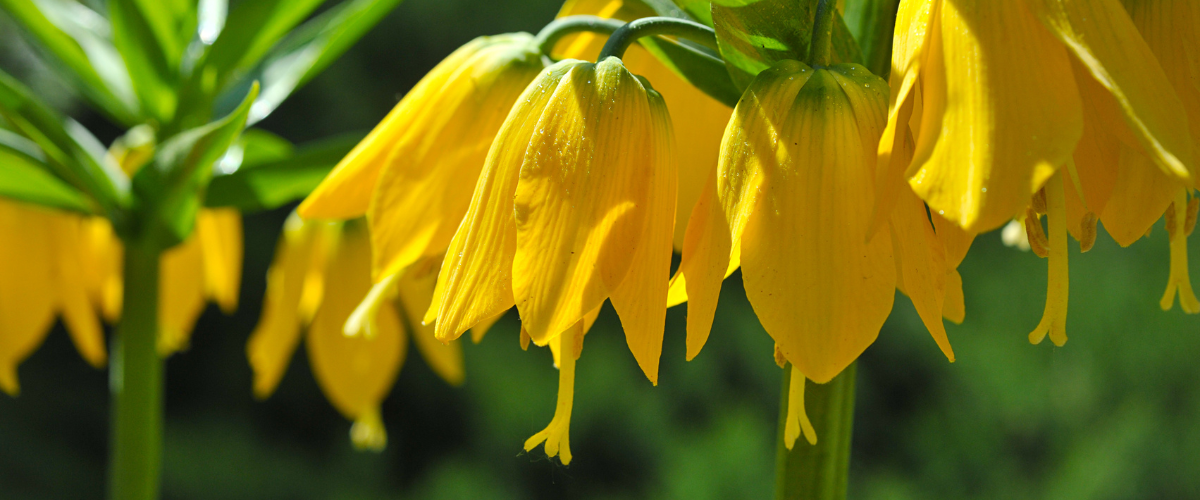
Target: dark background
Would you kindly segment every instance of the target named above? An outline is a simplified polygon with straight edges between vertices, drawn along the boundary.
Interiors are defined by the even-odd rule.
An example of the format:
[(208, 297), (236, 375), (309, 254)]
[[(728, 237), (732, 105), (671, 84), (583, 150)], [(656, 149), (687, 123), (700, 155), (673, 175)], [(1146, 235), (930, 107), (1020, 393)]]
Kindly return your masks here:
[[(434, 376), (418, 355), (410, 355), (383, 410), (391, 444), (380, 454), (354, 452), (348, 440), (349, 424), (322, 398), (301, 349), (276, 392), (267, 402), (254, 401), (244, 347), (261, 307), (265, 274), (286, 209), (245, 217), (246, 255), (240, 309), (229, 317), (210, 307), (196, 326), (191, 349), (167, 361), (164, 497), (168, 499), (583, 498), (767, 499), (772, 495), (780, 371), (772, 361), (772, 343), (753, 315), (736, 274), (727, 281), (710, 341), (696, 361), (684, 362), (684, 305), (669, 311), (659, 388), (650, 386), (626, 348), (615, 315), (607, 307), (588, 339), (578, 370), (571, 438), (575, 460), (568, 468), (522, 448), (523, 439), (546, 426), (553, 414), (557, 375), (545, 349), (519, 350), (515, 314), (510, 312), (479, 345), (466, 345), (467, 383), (453, 389)], [(1200, 319), (1157, 308), (1168, 272), (1167, 236), (1160, 223), (1150, 237), (1122, 250), (1102, 232), (1093, 251), (1081, 256), (1072, 242), (1069, 344), (1030, 346), (1025, 337), (1041, 316), (1045, 291), (1045, 262), (1030, 253), (1004, 248), (995, 233), (980, 236), (962, 266), (968, 313), (964, 325), (946, 325), (959, 361), (947, 364), (903, 295), (875, 344), (861, 357), (851, 476), (851, 498), (1044, 498), (1049, 499), (1200, 498)], [(552, 0), (408, 0), (330, 68), (259, 125), (299, 143), (338, 133), (369, 130), (424, 73), (459, 45), (478, 35), (538, 29), (552, 18), (559, 4)], [(79, 358), (61, 327), (20, 367), (21, 397), (0, 396), (0, 498), (103, 498), (107, 445), (107, 372), (92, 370)], [(120, 132), (77, 102), (16, 36), (14, 24), (0, 13), (0, 64), (109, 142)], [(1200, 261), (1195, 240), (1190, 259)]]

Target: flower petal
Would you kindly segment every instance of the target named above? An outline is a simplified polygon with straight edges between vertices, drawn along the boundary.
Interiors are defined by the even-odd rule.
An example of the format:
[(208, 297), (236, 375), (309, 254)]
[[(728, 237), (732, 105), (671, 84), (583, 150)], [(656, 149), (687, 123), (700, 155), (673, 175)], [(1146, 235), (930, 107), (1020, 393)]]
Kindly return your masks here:
[(233, 314), (237, 308), (242, 268), (243, 248), (242, 219), (239, 211), (232, 209), (210, 209), (199, 211), (196, 223), (196, 233), (202, 249), (204, 264), (206, 294), (214, 300), (225, 314)]
[(158, 352), (164, 357), (187, 348), (194, 324), (205, 308), (205, 270), (202, 246), (198, 234), (194, 232), (189, 238), (179, 245), (164, 252), (160, 258), (159, 295), (159, 319)]
[(946, 289), (946, 277), (947, 271), (945, 250), (942, 242), (938, 240), (928, 217), (925, 205), (910, 191), (901, 189), (900, 198), (891, 216), (891, 234), (898, 273), (897, 286), (910, 298), (922, 321), (942, 351), (952, 363), (955, 359), (942, 322)]
[(56, 296), (52, 276), (52, 249), (50, 239), (42, 224), (48, 215), (42, 209), (30, 208), (23, 204), (0, 198), (0, 237), (5, 241), (22, 241), (21, 245), (5, 244), (0, 246), (0, 333), (0, 388), (14, 397), (19, 391), (16, 367), (42, 343), (52, 324)]
[(431, 324), (421, 324), (419, 317), (428, 309), (437, 278), (436, 269), (421, 269), (417, 268), (407, 273), (397, 281), (396, 290), (398, 299), (403, 309), (414, 343), (431, 370), (452, 386), (461, 385), (465, 377), (461, 342), (455, 340), (445, 345), (435, 338), (435, 327)]

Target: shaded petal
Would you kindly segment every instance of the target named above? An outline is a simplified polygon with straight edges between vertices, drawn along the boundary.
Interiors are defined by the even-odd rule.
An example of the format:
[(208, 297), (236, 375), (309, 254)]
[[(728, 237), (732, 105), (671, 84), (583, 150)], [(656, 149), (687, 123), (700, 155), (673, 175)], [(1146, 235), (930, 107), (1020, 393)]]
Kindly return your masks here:
[(195, 321), (204, 310), (205, 302), (205, 265), (202, 246), (198, 233), (194, 232), (191, 236), (181, 244), (162, 253), (160, 260), (159, 295), (159, 328), (158, 349), (161, 356), (166, 356), (187, 348)]
[(82, 219), (75, 215), (53, 214), (48, 216), (41, 230), (49, 232), (54, 263), (53, 268), (58, 307), (71, 338), (81, 356), (94, 367), (101, 368), (107, 363), (107, 354), (104, 336), (93, 302), (89, 299), (86, 288), (83, 284), (86, 277), (83, 269), (81, 237), (83, 233)]
[(891, 234), (898, 273), (897, 286), (910, 298), (922, 321), (942, 351), (952, 363), (955, 359), (942, 322), (946, 289), (947, 266), (944, 246), (936, 237), (924, 204), (911, 191), (901, 190), (898, 202), (891, 216)]
[(52, 324), (56, 298), (53, 277), (53, 250), (49, 236), (43, 224), (50, 215), (44, 210), (0, 198), (0, 239), (7, 242), (20, 241), (20, 245), (8, 244), (0, 245), (0, 333), (0, 384), (0, 388), (14, 397), (19, 391), (16, 367), (42, 343)]
[(688, 301), (687, 320), (686, 360), (694, 359), (706, 342), (711, 330), (722, 282), (737, 267), (730, 262), (731, 243), (729, 227), (716, 192), (717, 178), (715, 170), (709, 174), (700, 199), (693, 209), (688, 225), (681, 264), (670, 286), (668, 303)]
[(1145, 235), (1166, 209), (1181, 186), (1179, 182), (1169, 177), (1153, 166), (1151, 160), (1137, 151), (1132, 147), (1121, 144), (1118, 162), (1117, 174), (1111, 196), (1100, 218), (1107, 232), (1122, 246), (1128, 246)]
[(206, 294), (214, 300), (225, 314), (233, 314), (237, 308), (241, 277), (243, 249), (242, 221), (240, 213), (234, 209), (209, 209), (199, 211), (196, 223), (196, 233), (202, 249), (204, 264)]
[(419, 266), (406, 274), (396, 284), (397, 299), (400, 303), (415, 345), (427, 364), (433, 371), (450, 385), (461, 385), (465, 377), (461, 342), (457, 340), (444, 344), (435, 338), (435, 327), (431, 324), (422, 324), (419, 318), (428, 309), (436, 283), (437, 277), (436, 266)]

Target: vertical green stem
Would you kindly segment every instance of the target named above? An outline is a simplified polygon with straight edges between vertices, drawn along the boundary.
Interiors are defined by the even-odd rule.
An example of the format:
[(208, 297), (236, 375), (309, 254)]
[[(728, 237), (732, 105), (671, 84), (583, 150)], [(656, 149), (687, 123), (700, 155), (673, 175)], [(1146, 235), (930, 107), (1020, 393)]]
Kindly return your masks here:
[(117, 350), (111, 373), (110, 387), (114, 409), (114, 420), (109, 478), (109, 500), (155, 500), (159, 496), (162, 433), (163, 365), (157, 351), (159, 260), (160, 251), (153, 243), (132, 240), (126, 242), (124, 265), (124, 307), (116, 338)]
[(812, 66), (829, 66), (832, 59), (832, 36), (834, 16), (837, 7), (828, 0), (819, 0), (815, 14), (808, 63)]
[(804, 395), (807, 414), (818, 436), (817, 445), (809, 445), (803, 438), (796, 440), (792, 450), (787, 450), (783, 443), (783, 439), (788, 402), (791, 364), (784, 371), (784, 375), (779, 418), (776, 472), (776, 500), (842, 500), (846, 498), (854, 408), (856, 363), (853, 363), (829, 383), (817, 385), (807, 380)]

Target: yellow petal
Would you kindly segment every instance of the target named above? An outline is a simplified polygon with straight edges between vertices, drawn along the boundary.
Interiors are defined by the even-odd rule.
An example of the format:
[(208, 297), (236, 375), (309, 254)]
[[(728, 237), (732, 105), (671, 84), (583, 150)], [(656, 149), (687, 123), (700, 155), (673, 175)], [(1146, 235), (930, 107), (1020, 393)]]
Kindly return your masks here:
[(621, 320), (628, 345), (639, 365), (652, 383), (657, 386), (659, 364), (665, 325), (666, 303), (672, 252), (672, 229), (675, 225), (677, 186), (678, 177), (670, 117), (665, 102), (652, 91), (649, 95), (650, 112), (657, 123), (653, 128), (654, 138), (653, 142), (654, 166), (651, 177), (640, 180), (650, 186), (646, 223), (637, 243), (624, 249), (632, 255), (633, 262), (623, 282), (613, 292), (609, 299)]
[(233, 209), (209, 209), (199, 211), (196, 224), (196, 233), (201, 245), (204, 263), (206, 295), (214, 300), (225, 314), (232, 314), (236, 311), (240, 287), (243, 247), (242, 221), (240, 213)]
[(980, 232), (1001, 226), (1025, 209), (1029, 198), (1069, 156), (1082, 132), (1080, 101), (1071, 72), (1066, 49), (1045, 30), (1023, 2), (1005, 1), (944, 1), (934, 19), (927, 63), (922, 73), (924, 106), (909, 181), (915, 192), (936, 212), (969, 230)]
[(586, 312), (600, 305), (625, 278), (634, 258), (629, 249), (637, 244), (646, 223), (650, 192), (645, 180), (655, 176), (655, 129), (659, 124), (653, 119), (644, 84), (626, 70), (618, 58), (610, 58), (598, 64), (570, 61), (558, 64), (571, 67), (558, 83), (559, 89), (541, 114), (537, 129), (531, 136), (521, 169), (513, 210), (517, 234), (513, 269), (513, 290), (523, 326), (538, 346), (580, 320)]
[(383, 165), (367, 214), (370, 225), (374, 257), (373, 276), (397, 273), (423, 257), (442, 254), (470, 205), (471, 191), (464, 188), (463, 181), (478, 178), (490, 146), (514, 102), (542, 68), (542, 62), (530, 35), (521, 33), (491, 37), (469, 57), (459, 62), (438, 88), (421, 88), (425, 95), (410, 93), (411, 99), (419, 100), (421, 108), (389, 134), (390, 151), (377, 160)]
[(83, 268), (82, 242), (83, 230), (82, 220), (76, 215), (55, 214), (47, 217), (42, 230), (49, 232), (54, 263), (54, 281), (57, 294), (58, 307), (71, 338), (80, 354), (92, 367), (101, 368), (107, 363), (107, 354), (104, 336), (93, 302), (89, 298), (84, 283), (86, 278)]
[(963, 292), (962, 278), (958, 271), (955, 269), (947, 271), (946, 278), (946, 291), (943, 304), (942, 316), (946, 319), (956, 324), (961, 324), (965, 317), (965, 298)]
[[(758, 129), (778, 126), (778, 149), (763, 151), (757, 160), (742, 158), (721, 166), (725, 177), (750, 177), (749, 167), (759, 169), (761, 195), (748, 220), (742, 242), (742, 273), (747, 295), (762, 324), (788, 358), (807, 377), (819, 383), (827, 383), (873, 342), (891, 309), (896, 282), (890, 235), (881, 234), (868, 243), (863, 240), (870, 222), (873, 199), (874, 148), (884, 124), (886, 95), (880, 80), (875, 89), (838, 81), (854, 70), (849, 65), (812, 71), (813, 75), (792, 101), (762, 100), (762, 108), (783, 108), (790, 113), (783, 122), (756, 120)], [(761, 84), (783, 87), (791, 85), (760, 74), (747, 92)], [(864, 141), (864, 131), (874, 131), (874, 136)]]
[[(1147, 39), (1142, 38), (1130, 17), (1116, 0), (1027, 0), (1050, 31), (1063, 42), (1101, 85), (1108, 89), (1117, 102), (1130, 129), (1140, 145), (1164, 173), (1191, 187), (1195, 177), (1186, 109), (1147, 41), (1154, 40), (1159, 47), (1164, 48), (1184, 40), (1171, 40), (1170, 34), (1160, 33), (1157, 16), (1144, 16), (1145, 23), (1157, 25), (1144, 31)], [(1167, 50), (1187, 50), (1181, 46)]]
[(164, 252), (160, 259), (159, 296), (159, 330), (158, 348), (160, 355), (166, 356), (187, 348), (194, 323), (204, 310), (205, 270), (202, 245), (197, 233), (193, 233), (188, 239), (181, 244)]
[(901, 190), (898, 202), (891, 216), (891, 235), (893, 239), (893, 249), (898, 268), (897, 285), (911, 300), (924, 324), (942, 351), (952, 363), (955, 359), (942, 321), (946, 291), (946, 258), (943, 244), (937, 238), (927, 215), (925, 206), (910, 190)]
[(465, 377), (461, 342), (457, 340), (444, 344), (436, 339), (434, 325), (420, 323), (419, 318), (429, 307), (437, 277), (436, 268), (411, 270), (397, 282), (397, 298), (401, 305), (415, 344), (428, 366), (445, 381), (452, 385), (461, 385)]
[(397, 138), (413, 124), (436, 118), (442, 112), (432, 97), (438, 95), (463, 65), (468, 60), (487, 44), (487, 38), (481, 36), (456, 50), (420, 80), (392, 110), (328, 175), (296, 210), (301, 216), (307, 218), (350, 219), (364, 215), (368, 208), (379, 174), (396, 143)]
[(0, 333), (0, 385), (0, 389), (15, 397), (19, 391), (16, 367), (41, 344), (52, 325), (56, 294), (52, 278), (53, 248), (45, 227), (39, 224), (46, 218), (43, 210), (0, 198), (0, 240), (7, 242), (21, 242), (21, 244), (0, 244)]
[(1082, 193), (1082, 201), (1076, 189), (1066, 189), (1067, 228), (1078, 240), (1082, 234), (1081, 221), (1086, 213), (1102, 214), (1112, 194), (1118, 175), (1121, 144), (1124, 139), (1131, 147), (1135, 144), (1132, 135), (1120, 119), (1119, 109), (1111, 94), (1086, 73), (1081, 63), (1072, 58), (1072, 63), (1077, 79), (1083, 104), (1084, 127), (1081, 139), (1077, 145), (1072, 157)]
[(358, 420), (376, 410), (387, 395), (404, 360), (407, 340), (395, 308), (386, 306), (379, 311), (378, 319), (379, 329), (373, 339), (365, 336), (348, 337), (343, 334), (343, 324), (371, 286), (369, 241), (364, 231), (356, 235), (350, 233), (362, 229), (347, 228), (347, 234), (331, 258), (326, 274), (338, 277), (327, 282), (324, 298), (306, 335), (307, 350), (314, 375), (327, 398), (347, 419)]
[(247, 357), (254, 374), (253, 388), (255, 396), (260, 399), (266, 398), (274, 391), (285, 372), (299, 339), (301, 321), (299, 307), (314, 248), (319, 234), (317, 226), (326, 224), (321, 222), (305, 222), (293, 213), (287, 220), (278, 241), (274, 259), (267, 273), (267, 286), (260, 320), (247, 343)]
[(476, 344), (480, 343), (482, 339), (491, 328), (497, 322), (508, 312), (504, 311), (490, 318), (484, 319), (471, 328), (472, 342)]
[(711, 330), (722, 282), (736, 266), (730, 264), (731, 241), (730, 230), (716, 192), (717, 178), (715, 170), (709, 173), (704, 190), (689, 219), (681, 264), (669, 291), (668, 303), (688, 301), (687, 320), (686, 360), (694, 359), (706, 342)]
[(100, 310), (105, 320), (111, 323), (119, 320), (122, 304), (122, 285), (123, 249), (121, 243), (116, 236), (109, 221), (102, 217), (88, 217), (84, 223), (81, 244), (84, 262), (83, 269), (89, 293), (96, 308)]
[(1119, 150), (1117, 173), (1112, 193), (1100, 217), (1107, 232), (1122, 246), (1128, 246), (1143, 236), (1161, 216), (1171, 202), (1181, 185), (1153, 166), (1150, 159), (1129, 146), (1120, 143)]

